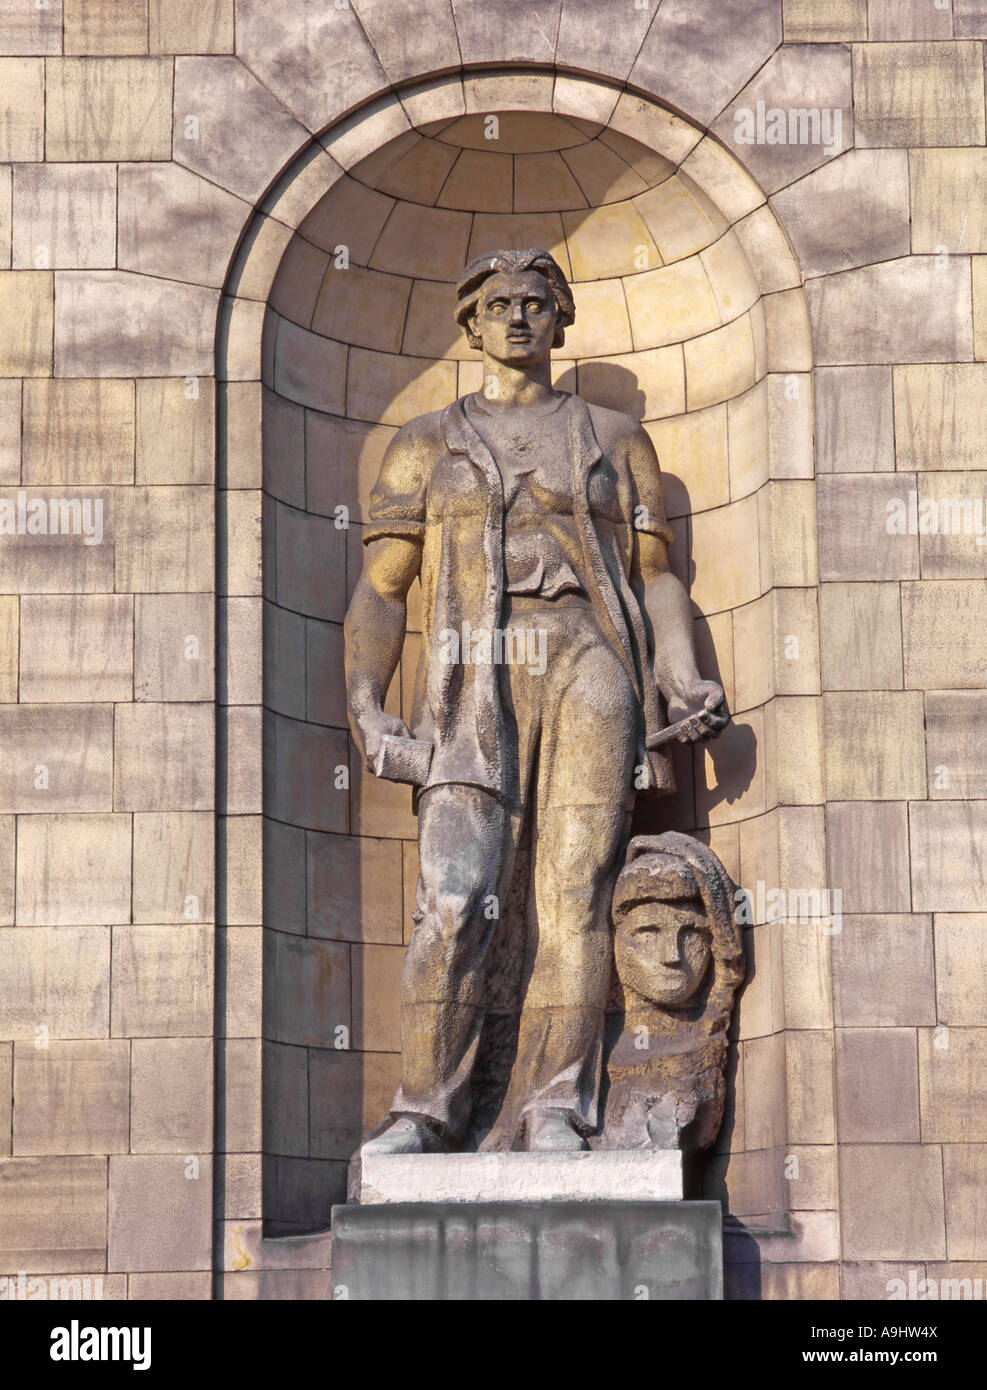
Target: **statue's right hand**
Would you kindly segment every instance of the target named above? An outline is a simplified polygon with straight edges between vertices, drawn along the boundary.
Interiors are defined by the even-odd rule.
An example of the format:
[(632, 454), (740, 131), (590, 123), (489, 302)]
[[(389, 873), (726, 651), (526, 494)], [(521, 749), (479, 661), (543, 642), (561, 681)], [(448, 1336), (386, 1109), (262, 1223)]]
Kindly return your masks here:
[(377, 756), (384, 736), (389, 735), (407, 738), (411, 737), (410, 731), (400, 718), (390, 715), (378, 708), (358, 717), (357, 722), (363, 745), (362, 751), (368, 769), (374, 771)]

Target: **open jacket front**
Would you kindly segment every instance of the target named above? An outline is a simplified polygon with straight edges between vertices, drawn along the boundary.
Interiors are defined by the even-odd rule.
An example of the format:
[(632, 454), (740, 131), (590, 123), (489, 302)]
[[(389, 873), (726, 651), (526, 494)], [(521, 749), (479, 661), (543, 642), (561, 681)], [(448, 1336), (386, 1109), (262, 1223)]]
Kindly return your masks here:
[[(502, 478), (493, 456), (469, 420), (461, 398), (442, 411), (422, 416), (404, 425), (388, 448), (371, 498), (370, 523), (364, 530), (364, 544), (385, 535), (422, 541), (423, 647), (416, 682), (412, 727), (415, 737), (433, 741), (434, 749), (427, 786), (453, 782), (474, 784), (501, 796), (504, 791), (504, 723), (497, 667), (486, 661), (443, 661), (442, 633), (482, 630), (490, 635), (500, 626), (504, 583), (503, 531), (505, 514)], [(595, 406), (573, 394), (566, 404), (575, 516), (583, 548), (583, 577), (601, 631), (620, 656), (641, 704), (644, 728), (636, 762), (648, 769), (641, 783), (666, 792), (674, 787), (670, 763), (661, 752), (645, 753), (644, 740), (664, 726), (659, 697), (652, 673), (653, 649), (641, 595), (630, 583), (636, 532), (645, 531), (671, 541), (672, 533), (666, 522), (658, 463), (646, 432), (631, 417)]]

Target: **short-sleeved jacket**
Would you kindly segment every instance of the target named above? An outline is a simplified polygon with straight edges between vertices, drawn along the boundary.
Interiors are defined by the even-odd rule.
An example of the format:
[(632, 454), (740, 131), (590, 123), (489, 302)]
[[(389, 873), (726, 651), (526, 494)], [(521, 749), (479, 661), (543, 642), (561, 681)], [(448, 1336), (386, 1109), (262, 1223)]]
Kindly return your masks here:
[[(498, 673), (492, 665), (442, 661), (439, 634), (464, 627), (494, 631), (499, 627), (504, 585), (502, 478), (493, 456), (468, 418), (460, 398), (444, 410), (419, 417), (402, 427), (387, 449), (372, 496), (364, 544), (389, 535), (422, 542), (423, 645), (412, 718), (413, 734), (435, 744), (427, 786), (451, 782), (475, 784), (500, 795), (503, 791), (503, 720)], [(648, 435), (632, 417), (588, 404), (574, 394), (565, 405), (573, 479), (574, 514), (582, 542), (589, 595), (600, 628), (623, 662), (643, 711), (643, 734), (637, 762), (648, 767), (647, 785), (663, 791), (674, 788), (670, 764), (664, 754), (644, 751), (643, 740), (664, 726), (652, 671), (653, 651), (641, 596), (630, 580), (637, 531), (647, 532), (670, 541), (657, 459)]]

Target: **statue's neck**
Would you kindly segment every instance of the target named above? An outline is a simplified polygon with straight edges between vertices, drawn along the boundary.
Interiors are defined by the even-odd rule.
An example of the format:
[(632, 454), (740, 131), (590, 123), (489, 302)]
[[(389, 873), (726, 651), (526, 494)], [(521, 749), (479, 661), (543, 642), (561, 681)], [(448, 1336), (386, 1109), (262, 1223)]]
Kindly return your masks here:
[(479, 392), (491, 411), (501, 408), (522, 407), (545, 405), (554, 398), (551, 380), (551, 364), (549, 359), (522, 370), (496, 360), (484, 354), (483, 363), (483, 383)]

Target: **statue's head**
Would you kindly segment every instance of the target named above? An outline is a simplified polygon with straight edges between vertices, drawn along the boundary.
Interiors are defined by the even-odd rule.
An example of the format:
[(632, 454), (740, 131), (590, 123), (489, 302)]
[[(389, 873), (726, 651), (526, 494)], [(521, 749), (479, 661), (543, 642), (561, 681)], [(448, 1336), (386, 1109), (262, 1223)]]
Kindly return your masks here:
[(671, 833), (655, 837), (636, 837), (629, 846), (627, 859), (613, 891), (612, 914), (615, 926), (615, 962), (622, 985), (644, 1000), (663, 1009), (682, 1010), (694, 1000), (712, 970), (708, 1003), (713, 1011), (729, 1010), (734, 990), (743, 978), (743, 949), (739, 930), (734, 919), (732, 886), (718, 859), (707, 847), (683, 835)]
[(574, 322), (575, 309), (570, 287), (560, 267), (549, 253), (540, 249), (514, 250), (494, 250), (469, 262), (457, 287), (458, 299), (454, 317), (466, 332), (470, 346), (487, 352), (495, 360), (517, 366), (534, 365), (545, 360), (553, 349), (564, 345), (564, 329)]

